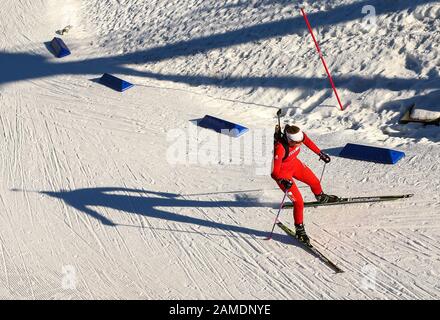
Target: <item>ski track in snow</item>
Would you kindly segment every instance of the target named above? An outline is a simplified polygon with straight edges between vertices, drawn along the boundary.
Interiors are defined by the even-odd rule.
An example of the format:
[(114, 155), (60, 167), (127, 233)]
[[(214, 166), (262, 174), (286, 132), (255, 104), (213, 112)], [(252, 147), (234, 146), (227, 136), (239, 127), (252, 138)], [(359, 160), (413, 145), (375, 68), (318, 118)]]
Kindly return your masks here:
[[(415, 84), (397, 91), (381, 89), (384, 80), (377, 80), (371, 89), (356, 79), (340, 93), (353, 103), (345, 113), (321, 105), (335, 105), (329, 88), (287, 88), (256, 85), (242, 87), (231, 85), (234, 77), (322, 76), (321, 64), (308, 64), (315, 56), (308, 34), (301, 32), (189, 54), (144, 62), (142, 51), (173, 44), (178, 52), (179, 43), (235, 30), (298, 15), (293, 4), (264, 1), (125, 1), (125, 5), (113, 1), (69, 0), (61, 7), (53, 0), (6, 0), (0, 11), (2, 24), (0, 53), (32, 53), (55, 73), (9, 81), (9, 74), (0, 76), (0, 165), (0, 298), (56, 299), (439, 299), (440, 240), (440, 167), (439, 132), (429, 128), (391, 126), (402, 108), (375, 104), (429, 94), (433, 88)], [(313, 241), (346, 273), (336, 274), (277, 228), (272, 241), (262, 240), (269, 231), (282, 195), (268, 176), (255, 176), (255, 166), (172, 166), (166, 162), (167, 132), (174, 128), (188, 128), (188, 121), (209, 113), (230, 118), (254, 128), (273, 128), (275, 106), (285, 108), (284, 122), (294, 119), (306, 129), (323, 149), (337, 147), (352, 141), (365, 141), (400, 147), (408, 156), (394, 167), (335, 158), (327, 168), (322, 185), (333, 194), (348, 195), (415, 193), (413, 198), (388, 203), (360, 204), (330, 208), (306, 209), (306, 227)], [(391, 45), (384, 35), (368, 36), (355, 20), (317, 28), (318, 36), (335, 74), (383, 75), (410, 78), (418, 73), (429, 79), (438, 67), (438, 50), (428, 43), (438, 43), (439, 5), (430, 1), (411, 12), (389, 13), (378, 21), (397, 37)], [(91, 81), (108, 69), (119, 70), (138, 85), (121, 95)], [(73, 55), (57, 61), (42, 45), (69, 23), (74, 27), (64, 38), (73, 48)], [(313, 12), (330, 12), (336, 5), (327, 1), (299, 1)], [(21, 62), (18, 57), (0, 63), (18, 64), (38, 74), (43, 72), (33, 60)], [(76, 289), (65, 288), (65, 266), (74, 266)], [(301, 156), (318, 173), (322, 168), (315, 155), (304, 150)], [(64, 63), (85, 63), (83, 70), (56, 73)], [(284, 210), (281, 219), (292, 227), (291, 210)], [(94, 63), (86, 60), (118, 55), (122, 57)], [(416, 32), (412, 41), (404, 30), (395, 31), (402, 26)], [(247, 190), (261, 188), (262, 192), (226, 193), (230, 190)], [(370, 41), (370, 46), (361, 59), (357, 51)], [(112, 69), (120, 60), (127, 69)], [(410, 57), (404, 46), (416, 46)], [(137, 51), (132, 62), (123, 56)], [(203, 77), (224, 77), (203, 83)], [(307, 189), (302, 189), (306, 200), (312, 196)], [(361, 62), (376, 59), (378, 63), (369, 65)], [(343, 6), (353, 2), (347, 0), (337, 4)], [(332, 49), (339, 38), (340, 49)], [(385, 63), (394, 58), (395, 64)]]

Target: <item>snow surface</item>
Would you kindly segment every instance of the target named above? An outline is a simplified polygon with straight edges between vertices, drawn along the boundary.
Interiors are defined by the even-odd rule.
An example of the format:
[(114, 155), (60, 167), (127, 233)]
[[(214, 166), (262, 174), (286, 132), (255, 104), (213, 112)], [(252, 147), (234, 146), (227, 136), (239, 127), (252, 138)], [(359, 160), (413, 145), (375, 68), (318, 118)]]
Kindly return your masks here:
[(436, 120), (440, 118), (440, 90), (437, 90), (429, 96), (418, 96), (414, 97), (413, 101), (414, 103), (414, 107), (411, 111), (410, 115), (412, 119), (425, 120)]
[[(410, 105), (422, 99), (431, 112), (439, 112), (440, 72), (440, 2), (427, 0), (371, 1), (197, 0), (176, 1), (101, 0), (3, 0), (0, 9), (0, 134), (3, 138), (0, 147), (0, 297), (34, 299), (117, 299), (423, 299), (440, 297), (440, 128), (413, 123), (402, 126), (397, 122)], [(277, 107), (283, 109), (283, 123), (298, 123), (333, 159), (324, 172), (323, 185), (327, 192), (344, 196), (415, 193), (412, 199), (378, 204), (366, 204), (306, 210), (305, 225), (312, 239), (345, 273), (337, 274), (301, 248), (278, 228), (272, 241), (263, 240), (270, 230), (281, 196), (264, 165), (270, 153), (246, 163), (212, 159), (211, 163), (193, 162), (171, 163), (169, 155), (172, 133), (195, 131), (192, 121), (209, 114), (240, 123), (252, 129), (242, 139), (262, 130), (274, 131)], [(392, 166), (337, 158), (338, 151), (348, 142), (396, 148), (407, 153), (404, 159)], [(347, 110), (340, 112), (298, 8), (304, 6)], [(63, 37), (73, 54), (57, 60), (46, 47), (56, 32), (69, 25), (73, 27)], [(122, 94), (98, 84), (96, 79), (106, 72), (118, 75), (137, 85)], [(201, 148), (217, 148), (218, 134), (204, 131), (195, 144)], [(300, 157), (319, 175), (323, 166), (311, 152), (304, 149)], [(365, 22), (371, 5), (376, 10), (376, 26)], [(292, 227), (292, 212), (285, 210), (280, 218)], [(301, 185), (306, 201), (313, 198), (309, 190)], [(190, 145), (196, 140), (180, 135)]]

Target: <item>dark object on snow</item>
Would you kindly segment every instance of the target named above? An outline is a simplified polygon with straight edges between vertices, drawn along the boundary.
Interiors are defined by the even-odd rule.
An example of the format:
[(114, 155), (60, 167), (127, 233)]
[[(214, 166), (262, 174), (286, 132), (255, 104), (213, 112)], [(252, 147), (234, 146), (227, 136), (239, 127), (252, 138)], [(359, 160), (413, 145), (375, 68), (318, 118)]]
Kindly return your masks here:
[(378, 163), (389, 164), (394, 164), (398, 162), (402, 158), (405, 156), (405, 153), (399, 151), (383, 148), (348, 143), (341, 151), (339, 155), (341, 157), (358, 160)]
[(99, 82), (104, 85), (117, 91), (122, 92), (134, 86), (134, 85), (128, 82), (109, 74), (105, 73), (100, 79)]
[(415, 107), (415, 104), (412, 104), (410, 107), (400, 120), (399, 123), (402, 124), (407, 124), (411, 122), (420, 123), (424, 124), (425, 125), (435, 125), (439, 126), (440, 124), (440, 117), (436, 119), (432, 119), (426, 120), (428, 119), (422, 119), (414, 118), (411, 116)]
[(73, 26), (69, 25), (67, 26), (61, 30), (57, 30), (56, 33), (63, 36), (64, 35), (68, 33), (72, 27)]
[(51, 42), (51, 46), (53, 49), (56, 57), (61, 58), (70, 55), (71, 53), (70, 51), (62, 39), (60, 38), (55, 37)]
[(234, 137), (238, 137), (248, 131), (249, 129), (240, 125), (208, 115), (207, 115), (197, 124), (201, 127), (214, 130), (214, 131), (228, 135)]

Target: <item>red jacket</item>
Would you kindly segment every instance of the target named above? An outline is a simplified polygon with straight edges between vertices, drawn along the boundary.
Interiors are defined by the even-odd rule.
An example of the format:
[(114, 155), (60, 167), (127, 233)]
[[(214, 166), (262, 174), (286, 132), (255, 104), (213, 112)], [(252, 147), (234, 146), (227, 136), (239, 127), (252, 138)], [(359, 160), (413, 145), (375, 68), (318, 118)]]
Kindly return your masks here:
[[(299, 154), (301, 145), (299, 145), (292, 147), (289, 146), (289, 155), (284, 161), (283, 159), (285, 155), (285, 149), (281, 142), (276, 142), (274, 146), (274, 153), (272, 174), (271, 175), (274, 180), (287, 179), (292, 179), (292, 173), (300, 161), (297, 157)], [(309, 137), (304, 133), (304, 137), (303, 144), (307, 146), (311, 150), (318, 155), (321, 151)]]

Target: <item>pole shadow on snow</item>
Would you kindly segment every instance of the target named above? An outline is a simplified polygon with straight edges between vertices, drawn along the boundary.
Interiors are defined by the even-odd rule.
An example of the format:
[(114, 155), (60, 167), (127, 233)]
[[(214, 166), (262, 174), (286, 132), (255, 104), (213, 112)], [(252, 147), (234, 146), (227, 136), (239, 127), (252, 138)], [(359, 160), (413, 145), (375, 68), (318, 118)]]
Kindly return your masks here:
[[(41, 191), (40, 193), (62, 201), (71, 207), (96, 219), (106, 226), (128, 226), (123, 224), (118, 224), (91, 207), (99, 207), (111, 209), (131, 214), (166, 220), (173, 222), (196, 225), (204, 227), (263, 238), (268, 236), (270, 230), (259, 230), (236, 225), (210, 221), (195, 217), (188, 216), (167, 211), (166, 208), (220, 208), (224, 207), (239, 208), (275, 207), (279, 204), (269, 203), (259, 203), (251, 200), (235, 201), (229, 200), (217, 201), (190, 200), (181, 198), (176, 194), (135, 189), (105, 187), (100, 188), (88, 188), (72, 190), (62, 190), (57, 192), (51, 191)], [(295, 244), (290, 237), (281, 233), (274, 235), (274, 239), (282, 243)], [(266, 229), (270, 229), (273, 220), (268, 217)]]

